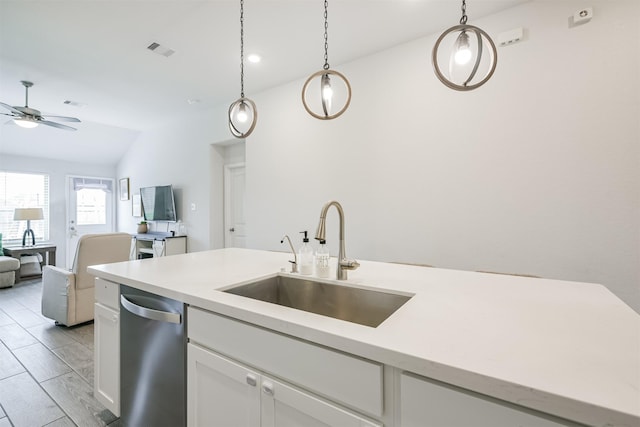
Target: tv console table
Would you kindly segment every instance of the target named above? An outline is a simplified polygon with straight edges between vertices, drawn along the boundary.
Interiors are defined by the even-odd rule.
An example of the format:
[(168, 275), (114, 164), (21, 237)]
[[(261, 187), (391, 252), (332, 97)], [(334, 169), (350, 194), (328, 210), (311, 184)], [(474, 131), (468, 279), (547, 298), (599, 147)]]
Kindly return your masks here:
[(131, 248), (135, 248), (132, 254), (131, 259), (137, 259), (166, 256), (179, 254), (183, 254), (187, 252), (187, 236), (173, 236), (172, 233), (154, 232), (150, 233), (143, 233), (131, 235), (134, 242)]

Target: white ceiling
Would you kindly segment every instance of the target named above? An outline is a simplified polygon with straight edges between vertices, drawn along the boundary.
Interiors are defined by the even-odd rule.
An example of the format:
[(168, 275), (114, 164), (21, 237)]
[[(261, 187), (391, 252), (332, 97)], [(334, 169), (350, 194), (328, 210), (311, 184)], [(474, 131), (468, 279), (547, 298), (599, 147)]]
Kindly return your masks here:
[[(30, 130), (17, 127), (6, 116), (0, 116), (0, 134), (0, 153), (62, 159), (82, 162), (115, 164), (142, 130), (172, 116), (187, 115), (198, 110), (229, 104), (239, 97), (239, 0), (74, 0), (46, 1), (0, 0), (0, 101), (14, 106), (24, 104), (24, 90), (19, 80), (30, 80), (35, 84), (29, 93), (29, 106), (45, 113), (77, 117), (82, 120), (76, 133), (43, 126)], [(323, 0), (245, 0), (245, 54), (258, 53), (263, 57), (261, 64), (245, 64), (245, 92), (246, 96), (311, 74), (323, 66)], [(329, 5), (329, 63), (334, 66), (420, 37), (436, 33), (458, 23), (461, 4), (456, 0), (330, 0)], [(528, 0), (466, 0), (469, 22)], [(160, 56), (145, 49), (153, 41), (176, 51), (171, 57)], [(80, 108), (62, 104), (66, 99), (87, 105)], [(187, 100), (200, 100), (191, 105)]]

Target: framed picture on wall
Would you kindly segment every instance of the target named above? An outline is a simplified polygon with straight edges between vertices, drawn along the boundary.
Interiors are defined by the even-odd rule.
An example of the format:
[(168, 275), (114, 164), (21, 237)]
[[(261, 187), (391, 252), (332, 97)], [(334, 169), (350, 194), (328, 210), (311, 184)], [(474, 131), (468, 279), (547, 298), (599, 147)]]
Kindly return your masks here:
[(141, 202), (141, 198), (140, 194), (133, 194), (132, 197), (132, 216), (135, 217), (141, 217), (142, 215)]
[(129, 188), (129, 178), (123, 178), (119, 180), (119, 185), (120, 199), (121, 201), (125, 201), (130, 199)]

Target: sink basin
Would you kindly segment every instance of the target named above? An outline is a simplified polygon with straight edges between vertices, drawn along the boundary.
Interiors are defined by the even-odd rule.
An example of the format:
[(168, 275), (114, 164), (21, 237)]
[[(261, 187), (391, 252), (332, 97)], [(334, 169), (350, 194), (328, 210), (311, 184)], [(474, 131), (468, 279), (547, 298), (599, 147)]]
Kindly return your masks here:
[(385, 292), (316, 281), (312, 279), (306, 279), (284, 276), (273, 277), (228, 289), (224, 292), (284, 306), (376, 328), (380, 324), (412, 297), (408, 296)]

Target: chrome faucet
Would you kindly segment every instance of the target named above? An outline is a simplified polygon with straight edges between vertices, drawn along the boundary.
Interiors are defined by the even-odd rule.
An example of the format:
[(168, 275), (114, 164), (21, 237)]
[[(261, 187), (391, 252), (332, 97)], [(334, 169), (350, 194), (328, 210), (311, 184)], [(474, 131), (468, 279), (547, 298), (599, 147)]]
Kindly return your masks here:
[(326, 215), (328, 210), (331, 206), (335, 206), (339, 215), (339, 224), (340, 228), (339, 233), (339, 246), (338, 263), (336, 273), (336, 278), (339, 280), (347, 280), (347, 270), (354, 270), (358, 268), (360, 264), (355, 260), (346, 258), (345, 244), (344, 239), (344, 213), (340, 204), (336, 201), (329, 201), (322, 207), (319, 224), (316, 232), (315, 239), (320, 240), (326, 240)]
[(289, 261), (292, 265), (291, 266), (291, 273), (296, 273), (298, 272), (297, 267), (297, 257), (296, 252), (288, 235), (284, 235), (281, 241), (281, 244), (284, 243), (285, 238), (288, 241), (289, 245), (294, 256), (294, 260), (293, 261), (289, 260)]

